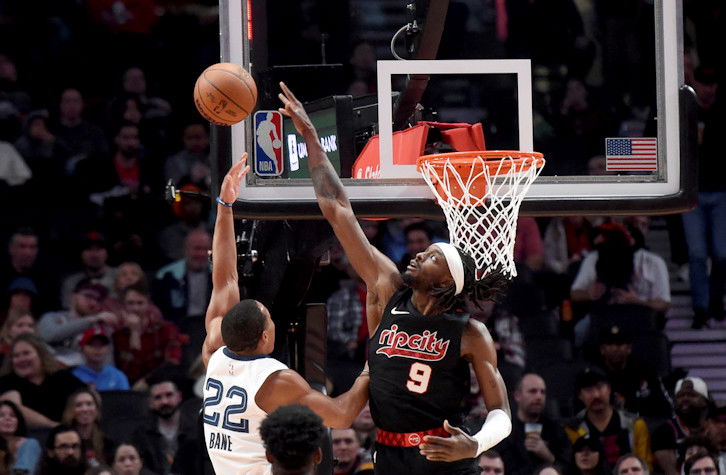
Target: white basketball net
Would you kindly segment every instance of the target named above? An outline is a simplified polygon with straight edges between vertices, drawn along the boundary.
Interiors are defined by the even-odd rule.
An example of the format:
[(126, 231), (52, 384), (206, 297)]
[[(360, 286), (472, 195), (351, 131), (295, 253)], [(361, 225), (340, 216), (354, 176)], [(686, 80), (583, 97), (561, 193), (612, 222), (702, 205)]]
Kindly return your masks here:
[[(519, 159), (504, 157), (490, 170), (482, 157), (477, 156), (470, 167), (457, 169), (448, 158), (420, 162), (421, 174), (433, 192), (446, 217), (451, 243), (475, 259), (477, 269), (476, 278), (481, 279), (493, 270), (498, 270), (511, 279), (517, 274), (513, 256), (518, 214), (521, 203), (529, 188), (541, 171), (545, 159), (529, 156)], [(473, 192), (480, 187), (482, 179), (486, 182), (486, 194)]]

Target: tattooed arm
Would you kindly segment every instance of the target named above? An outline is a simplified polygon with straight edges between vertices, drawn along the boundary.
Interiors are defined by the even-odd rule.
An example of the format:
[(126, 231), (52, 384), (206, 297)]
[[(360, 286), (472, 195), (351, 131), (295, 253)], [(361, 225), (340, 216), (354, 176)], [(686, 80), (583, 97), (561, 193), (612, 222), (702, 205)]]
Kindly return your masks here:
[(283, 92), (278, 96), (285, 107), (279, 109), (281, 113), (291, 118), (298, 132), (304, 137), (308, 152), (308, 165), (318, 203), (323, 214), (332, 227), (354, 269), (366, 283), (369, 295), (367, 310), (369, 330), (376, 328), (387, 301), (402, 282), (394, 263), (368, 242), (354, 214), (342, 182), (320, 144), (316, 130), (300, 102), (284, 83), (279, 83)]

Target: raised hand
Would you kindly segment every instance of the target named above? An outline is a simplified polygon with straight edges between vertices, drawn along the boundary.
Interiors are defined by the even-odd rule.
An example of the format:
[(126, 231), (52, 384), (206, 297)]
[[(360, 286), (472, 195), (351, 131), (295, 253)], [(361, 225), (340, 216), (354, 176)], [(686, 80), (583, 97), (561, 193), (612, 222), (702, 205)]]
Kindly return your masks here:
[(283, 115), (291, 118), (296, 129), (300, 135), (311, 132), (315, 133), (315, 129), (306, 112), (302, 104), (282, 81), (280, 82), (280, 86), (283, 92), (278, 94), (279, 99), (281, 100), (284, 106), (278, 109)]
[(447, 438), (434, 436), (425, 436), (423, 444), (419, 445), (420, 453), (426, 457), (428, 461), (434, 461), (451, 462), (467, 458), (475, 458), (478, 447), (477, 441), (459, 428), (449, 425), (448, 421), (444, 421), (444, 428), (451, 436)]
[(245, 152), (237, 163), (232, 166), (224, 178), (221, 186), (219, 196), (221, 200), (227, 203), (232, 203), (236, 201), (239, 194), (239, 190), (242, 178), (247, 174), (250, 168), (246, 163), (247, 157), (247, 153)]

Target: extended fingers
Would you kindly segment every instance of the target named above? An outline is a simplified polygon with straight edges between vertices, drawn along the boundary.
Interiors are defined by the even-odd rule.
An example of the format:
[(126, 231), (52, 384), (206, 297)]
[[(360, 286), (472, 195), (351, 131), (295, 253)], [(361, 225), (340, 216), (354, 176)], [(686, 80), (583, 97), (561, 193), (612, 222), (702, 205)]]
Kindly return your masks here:
[(297, 99), (295, 95), (289, 89), (284, 82), (280, 81), (280, 86), (284, 93), (290, 101), (295, 102), (297, 102)]

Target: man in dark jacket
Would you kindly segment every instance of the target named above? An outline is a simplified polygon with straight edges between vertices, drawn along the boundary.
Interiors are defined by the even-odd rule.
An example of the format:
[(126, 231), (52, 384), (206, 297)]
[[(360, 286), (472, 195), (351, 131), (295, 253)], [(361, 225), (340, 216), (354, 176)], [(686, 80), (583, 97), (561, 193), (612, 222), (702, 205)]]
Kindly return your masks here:
[(561, 469), (566, 466), (570, 458), (570, 444), (565, 433), (560, 424), (543, 414), (546, 401), (546, 388), (545, 381), (538, 375), (534, 373), (527, 373), (521, 379), (517, 385), (514, 393), (517, 409), (512, 421), (513, 426), (511, 435), (495, 447), (502, 457), (508, 474), (533, 474), (536, 468), (545, 464), (558, 464)]

